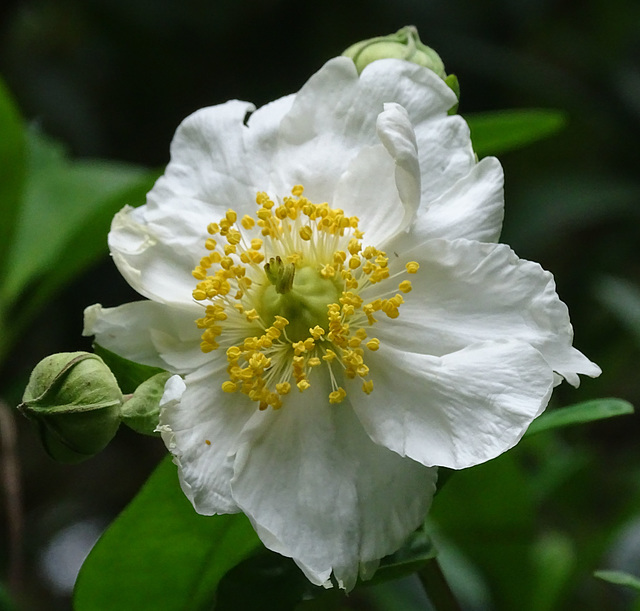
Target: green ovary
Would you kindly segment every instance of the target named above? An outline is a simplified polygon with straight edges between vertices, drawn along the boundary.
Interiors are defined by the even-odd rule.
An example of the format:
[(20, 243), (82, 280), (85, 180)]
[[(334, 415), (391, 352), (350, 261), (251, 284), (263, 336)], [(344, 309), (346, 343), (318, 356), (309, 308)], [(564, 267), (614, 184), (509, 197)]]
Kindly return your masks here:
[(263, 320), (267, 325), (271, 325), (278, 314), (290, 321), (286, 328), (287, 335), (291, 341), (302, 341), (309, 337), (309, 329), (318, 325), (327, 331), (328, 325), (327, 305), (337, 303), (343, 287), (338, 286), (335, 280), (323, 278), (317, 270), (308, 266), (296, 269), (291, 288), (283, 293), (278, 293), (274, 284), (267, 285), (261, 297), (262, 306), (260, 313)]

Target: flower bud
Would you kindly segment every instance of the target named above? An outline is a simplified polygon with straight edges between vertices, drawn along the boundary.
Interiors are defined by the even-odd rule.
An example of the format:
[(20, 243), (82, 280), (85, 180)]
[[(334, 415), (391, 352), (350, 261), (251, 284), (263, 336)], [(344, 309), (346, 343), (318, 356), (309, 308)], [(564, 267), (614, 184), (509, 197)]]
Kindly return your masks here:
[(435, 51), (421, 42), (417, 30), (414, 26), (406, 26), (393, 34), (369, 39), (356, 43), (344, 51), (343, 55), (352, 58), (359, 73), (369, 64), (379, 59), (390, 58), (400, 59), (412, 62), (430, 69), (443, 79), (447, 79), (443, 62)]
[(123, 397), (115, 377), (99, 356), (84, 352), (54, 354), (44, 359), (36, 366), (31, 375), (21, 403), (18, 408), (22, 413), (36, 423), (45, 449), (52, 458), (62, 462), (73, 463), (82, 461), (100, 452), (114, 437), (120, 422), (119, 412)]
[(121, 409), (120, 415), (123, 423), (138, 433), (149, 435), (158, 435), (156, 430), (159, 422), (160, 402), (163, 396), (165, 385), (171, 374), (166, 371), (153, 376), (138, 386), (134, 393), (127, 399)]

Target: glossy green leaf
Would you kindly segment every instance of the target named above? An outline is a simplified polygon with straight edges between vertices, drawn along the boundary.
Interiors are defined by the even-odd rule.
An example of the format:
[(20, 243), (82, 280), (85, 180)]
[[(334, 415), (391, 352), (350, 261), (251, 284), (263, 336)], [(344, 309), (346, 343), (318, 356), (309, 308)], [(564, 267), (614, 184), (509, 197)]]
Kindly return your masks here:
[(159, 466), (136, 497), (102, 536), (89, 555), (78, 576), (74, 594), (74, 611), (119, 611), (133, 609), (156, 609), (164, 611), (195, 611), (212, 609), (218, 583), (225, 573), (249, 555), (260, 543), (247, 518), (242, 514), (215, 516), (202, 516), (197, 514), (180, 489), (175, 467), (168, 456)]
[(474, 149), (479, 157), (498, 154), (512, 150), (522, 148), (530, 144), (553, 135), (563, 128), (566, 122), (565, 114), (557, 110), (539, 109), (522, 109), (520, 110), (509, 110), (475, 114), (465, 116), (470, 128)]
[(640, 578), (630, 574), (621, 571), (607, 570), (599, 570), (594, 572), (594, 576), (598, 578), (613, 584), (618, 585), (626, 586), (634, 589), (640, 592)]
[(134, 393), (138, 386), (152, 377), (161, 373), (165, 373), (163, 369), (142, 364), (129, 360), (114, 353), (94, 342), (93, 347), (95, 353), (102, 358), (116, 378), (121, 390), (124, 394), (129, 394)]
[(532, 435), (544, 431), (572, 426), (633, 413), (634, 409), (630, 403), (622, 399), (610, 398), (604, 398), (584, 402), (567, 407), (550, 410), (538, 417), (530, 426), (526, 435)]

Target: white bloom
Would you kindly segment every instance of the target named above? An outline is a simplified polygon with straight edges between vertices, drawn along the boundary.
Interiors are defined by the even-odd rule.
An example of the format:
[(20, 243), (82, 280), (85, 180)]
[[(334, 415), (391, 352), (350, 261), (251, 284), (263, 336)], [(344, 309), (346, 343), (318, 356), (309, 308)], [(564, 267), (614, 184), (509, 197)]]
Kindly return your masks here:
[(114, 260), (127, 281), (148, 300), (109, 309), (88, 307), (85, 331), (105, 347), (135, 361), (159, 366), (180, 375), (167, 384), (160, 430), (179, 467), (182, 488), (200, 514), (245, 511), (266, 547), (293, 558), (313, 583), (328, 585), (332, 571), (341, 587), (352, 588), (359, 573), (370, 574), (381, 557), (396, 550), (424, 518), (434, 492), (437, 465), (460, 469), (491, 459), (516, 444), (532, 420), (544, 409), (560, 376), (577, 386), (578, 374), (599, 375), (599, 368), (574, 349), (567, 307), (557, 298), (552, 275), (498, 243), (503, 213), (502, 168), (494, 157), (476, 161), (464, 119), (446, 114), (457, 100), (442, 80), (429, 70), (396, 59), (370, 64), (359, 78), (350, 59), (334, 58), (296, 93), (257, 110), (248, 103), (233, 101), (196, 112), (181, 124), (172, 143), (170, 163), (141, 208), (126, 208), (115, 217), (108, 241)]

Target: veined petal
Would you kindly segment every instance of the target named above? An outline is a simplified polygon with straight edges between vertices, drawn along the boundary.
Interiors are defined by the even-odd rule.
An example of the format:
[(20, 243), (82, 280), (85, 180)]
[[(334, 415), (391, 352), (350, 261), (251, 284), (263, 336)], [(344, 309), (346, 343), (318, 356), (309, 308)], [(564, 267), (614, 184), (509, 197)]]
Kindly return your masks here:
[(535, 263), (520, 259), (504, 244), (486, 244), (461, 239), (453, 241), (431, 240), (401, 254), (400, 261), (415, 260), (420, 264), (420, 270), (412, 279), (413, 292), (403, 305), (400, 317), (390, 323), (383, 321), (376, 330), (380, 341), (410, 352), (443, 356), (480, 340), (517, 339), (528, 343), (541, 353), (550, 367), (576, 387), (579, 383), (578, 373), (596, 377), (601, 370), (572, 346), (573, 332), (566, 305), (557, 296), (553, 276)]
[(447, 189), (435, 199), (425, 204), (412, 231), (410, 238), (416, 244), (434, 238), (456, 239), (461, 238), (483, 242), (497, 242), (500, 235), (504, 212), (503, 171), (497, 158), (487, 157), (471, 168), (469, 173), (455, 181), (450, 182)]
[(255, 411), (255, 406), (249, 401), (238, 401), (236, 396), (223, 392), (220, 387), (220, 381), (226, 367), (226, 362), (215, 366), (211, 364), (185, 377), (185, 389), (179, 401), (170, 402), (161, 409), (159, 430), (167, 447), (174, 454), (174, 461), (178, 466), (181, 486), (198, 513), (205, 515), (239, 512), (238, 507), (231, 494), (230, 481), (233, 474), (233, 456), (237, 447), (240, 434)]
[(99, 345), (129, 360), (179, 373), (184, 373), (198, 368), (208, 361), (212, 361), (212, 356), (204, 354), (200, 349), (200, 333), (194, 323), (201, 310), (193, 304), (183, 309), (173, 308), (151, 301), (139, 301), (112, 308), (103, 308), (99, 303), (86, 308), (83, 335), (88, 336), (94, 335)]
[(414, 125), (419, 155), (422, 180), (422, 207), (424, 208), (458, 181), (467, 175), (477, 163), (471, 142), (469, 128), (465, 120), (458, 115), (448, 116), (442, 116)]
[(234, 499), (251, 520), (258, 534), (267, 547), (284, 555), (292, 557), (315, 585), (327, 585), (332, 571), (342, 588), (352, 589), (360, 570), (397, 549), (422, 520), (434, 494), (436, 472), (373, 443), (367, 436), (348, 404), (330, 405), (322, 391), (295, 395), (283, 410), (259, 412), (242, 437), (235, 462), (232, 489)]
[(362, 220), (362, 226), (368, 242), (381, 244), (402, 229), (407, 212), (400, 197), (395, 177), (395, 163), (385, 148), (380, 144), (376, 146), (363, 148), (352, 161), (336, 186), (333, 201), (336, 208), (344, 209), (347, 214), (356, 216)]
[(427, 466), (443, 466), (458, 469), (481, 463), (497, 456), (515, 445), (520, 439), (533, 419), (546, 407), (553, 388), (553, 374), (539, 352), (524, 342), (502, 341), (477, 343), (457, 352), (438, 357), (398, 350), (383, 344), (368, 360), (375, 386), (373, 393), (366, 397), (354, 391), (350, 396), (355, 410), (364, 427), (374, 441)]
[(455, 102), (455, 96), (439, 77), (429, 70), (411, 63), (397, 60), (381, 60), (370, 65), (359, 76), (352, 61), (341, 56), (330, 61), (306, 83), (297, 95), (290, 111), (282, 121), (280, 135), (281, 154), (273, 161), (281, 176), (287, 176), (291, 184), (305, 184), (305, 193), (313, 200), (323, 201), (331, 197), (337, 181), (354, 156), (364, 147), (376, 144), (376, 121), (386, 102), (395, 102), (405, 108), (412, 124), (418, 124), (443, 115)]

